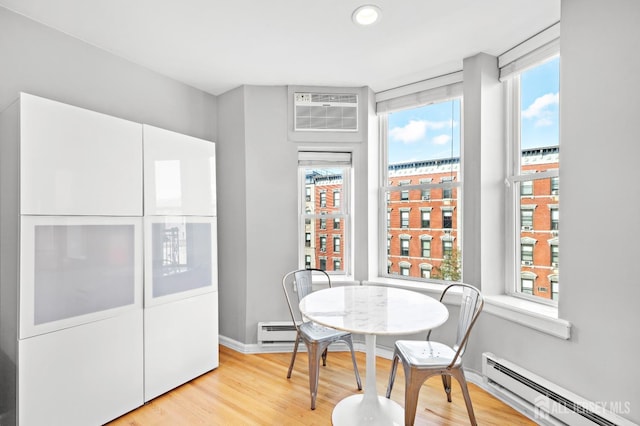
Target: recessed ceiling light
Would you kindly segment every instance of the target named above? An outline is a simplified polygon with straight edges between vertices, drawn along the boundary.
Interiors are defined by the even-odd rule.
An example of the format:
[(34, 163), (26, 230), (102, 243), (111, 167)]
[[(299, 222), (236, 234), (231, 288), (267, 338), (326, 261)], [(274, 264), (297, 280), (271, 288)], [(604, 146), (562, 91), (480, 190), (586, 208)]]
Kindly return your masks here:
[(359, 25), (366, 26), (374, 24), (380, 20), (381, 14), (381, 9), (374, 5), (364, 5), (359, 7), (354, 11), (352, 15), (352, 19), (355, 23)]

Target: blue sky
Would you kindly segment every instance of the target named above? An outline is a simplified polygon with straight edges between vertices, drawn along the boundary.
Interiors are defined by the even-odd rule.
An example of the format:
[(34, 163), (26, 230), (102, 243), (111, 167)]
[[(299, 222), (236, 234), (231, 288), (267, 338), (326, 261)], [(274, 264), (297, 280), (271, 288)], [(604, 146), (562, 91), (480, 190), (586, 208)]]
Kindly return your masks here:
[[(460, 155), (460, 100), (453, 100), (407, 110), (390, 113), (388, 120), (388, 139), (389, 157), (389, 164), (412, 161), (456, 157)], [(522, 148), (558, 145), (559, 131), (559, 58), (556, 58), (521, 74), (521, 138)]]

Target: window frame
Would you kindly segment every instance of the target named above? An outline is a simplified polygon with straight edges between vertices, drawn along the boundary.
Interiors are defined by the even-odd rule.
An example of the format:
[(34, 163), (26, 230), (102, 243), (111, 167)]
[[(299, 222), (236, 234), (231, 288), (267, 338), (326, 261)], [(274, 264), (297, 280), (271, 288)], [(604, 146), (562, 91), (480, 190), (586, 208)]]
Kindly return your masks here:
[[(523, 229), (521, 213), (522, 209), (521, 198), (533, 199), (537, 197), (535, 189), (535, 180), (546, 179), (559, 181), (559, 162), (557, 168), (543, 171), (528, 171), (522, 170), (521, 125), (521, 83), (520, 78), (522, 73), (541, 65), (559, 56), (559, 42), (556, 50), (554, 46), (546, 50), (546, 55), (539, 55), (536, 61), (528, 64), (528, 66), (514, 73), (504, 80), (507, 111), (507, 128), (506, 147), (509, 158), (505, 182), (510, 190), (507, 193), (507, 210), (511, 216), (510, 220), (505, 220), (505, 234), (507, 253), (505, 293), (509, 296), (525, 299), (534, 302), (557, 307), (557, 300), (535, 296), (535, 279), (532, 294), (528, 294), (518, 290), (522, 288), (522, 276), (521, 267), (526, 266), (522, 257), (522, 251), (521, 232), (531, 232)], [(523, 188), (529, 188), (532, 190), (523, 192)], [(553, 196), (552, 190), (548, 196)], [(535, 252), (535, 244), (532, 251)]]

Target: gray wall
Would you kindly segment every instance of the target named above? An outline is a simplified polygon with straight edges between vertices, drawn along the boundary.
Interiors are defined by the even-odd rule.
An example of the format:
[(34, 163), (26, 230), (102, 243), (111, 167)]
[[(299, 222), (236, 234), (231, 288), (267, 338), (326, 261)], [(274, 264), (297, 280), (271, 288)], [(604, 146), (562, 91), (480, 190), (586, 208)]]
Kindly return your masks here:
[(25, 92), (130, 120), (148, 124), (208, 140), (215, 140), (217, 132), (216, 113), (216, 97), (157, 74), (125, 60), (2, 8), (0, 9), (0, 110), (4, 109), (18, 97), (19, 92)]
[(640, 346), (640, 309), (640, 286), (632, 265), (640, 259), (640, 248), (636, 240), (640, 234), (640, 190), (636, 187), (640, 179), (640, 145), (637, 138), (640, 133), (640, 56), (637, 49), (640, 36), (640, 3), (636, 0), (562, 0), (561, 70), (561, 264), (560, 317), (572, 323), (571, 340), (561, 340), (491, 315), (482, 316), (466, 358), (474, 369), (480, 369), (480, 353), (489, 351), (514, 362), (594, 402), (630, 402), (631, 413), (620, 414), (640, 424), (640, 374), (637, 363)]

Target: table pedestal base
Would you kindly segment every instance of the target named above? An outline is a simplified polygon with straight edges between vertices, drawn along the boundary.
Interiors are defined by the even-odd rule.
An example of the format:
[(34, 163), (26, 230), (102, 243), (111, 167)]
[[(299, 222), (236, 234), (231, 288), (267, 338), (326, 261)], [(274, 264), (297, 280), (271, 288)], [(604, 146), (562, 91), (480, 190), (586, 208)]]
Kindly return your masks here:
[(354, 426), (358, 425), (385, 426), (395, 425), (400, 426), (404, 425), (404, 409), (397, 403), (385, 397), (376, 395), (377, 399), (366, 397), (366, 395), (353, 395), (344, 399), (337, 404), (333, 411), (332, 418), (332, 422), (334, 426)]

